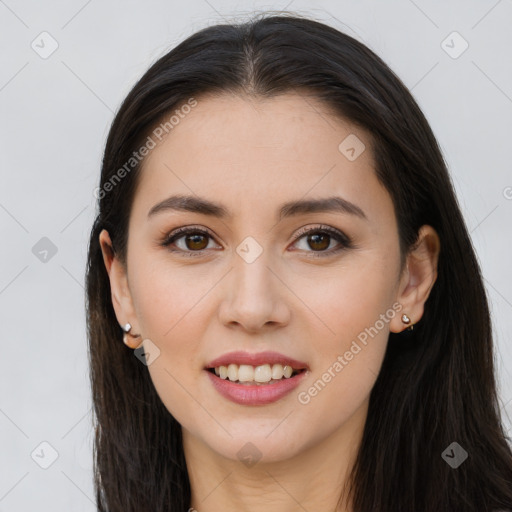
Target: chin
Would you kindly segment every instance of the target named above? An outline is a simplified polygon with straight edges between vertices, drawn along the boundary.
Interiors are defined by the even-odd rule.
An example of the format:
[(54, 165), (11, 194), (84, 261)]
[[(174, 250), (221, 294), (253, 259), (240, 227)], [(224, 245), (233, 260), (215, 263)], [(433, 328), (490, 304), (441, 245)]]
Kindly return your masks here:
[(198, 434), (204, 444), (211, 450), (225, 458), (238, 462), (243, 462), (249, 467), (256, 463), (270, 463), (284, 461), (297, 455), (304, 447), (304, 432), (292, 432), (281, 425), (276, 428), (280, 421), (267, 422), (272, 426), (266, 424), (251, 428), (246, 421), (234, 427), (233, 423), (224, 425), (233, 437), (228, 436), (221, 428), (222, 434), (218, 432), (199, 432)]

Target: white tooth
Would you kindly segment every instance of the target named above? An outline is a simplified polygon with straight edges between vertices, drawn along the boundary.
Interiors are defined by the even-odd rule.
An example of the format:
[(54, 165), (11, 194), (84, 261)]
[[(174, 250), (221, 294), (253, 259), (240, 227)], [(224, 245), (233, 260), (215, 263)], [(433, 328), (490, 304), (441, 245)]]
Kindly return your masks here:
[(241, 382), (247, 382), (254, 381), (254, 368), (250, 365), (240, 365), (238, 369), (238, 380)]
[(283, 378), (290, 378), (293, 373), (293, 369), (290, 365), (273, 364), (275, 365), (265, 364), (254, 367), (250, 365), (238, 365), (233, 363), (226, 366), (215, 367), (215, 374), (223, 379), (229, 379), (230, 381), (267, 383), (271, 381), (281, 380)]
[(227, 376), (230, 381), (234, 381), (238, 380), (238, 366), (235, 364), (229, 364), (227, 368)]
[(283, 366), (280, 364), (274, 364), (272, 367), (272, 379), (273, 379), (277, 380), (282, 378), (283, 376)]
[(254, 372), (254, 380), (257, 382), (268, 382), (271, 380), (272, 376), (272, 372), (271, 368), (269, 364), (266, 364), (255, 367)]

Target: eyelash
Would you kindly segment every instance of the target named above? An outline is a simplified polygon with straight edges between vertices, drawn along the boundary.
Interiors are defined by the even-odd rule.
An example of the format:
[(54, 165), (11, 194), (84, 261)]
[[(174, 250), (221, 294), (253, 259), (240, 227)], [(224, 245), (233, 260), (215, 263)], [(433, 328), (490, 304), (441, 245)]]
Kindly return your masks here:
[[(314, 228), (302, 228), (295, 236), (292, 243), (295, 243), (306, 235), (319, 233), (328, 234), (340, 244), (337, 248), (326, 251), (306, 251), (312, 253), (309, 257), (317, 258), (331, 256), (338, 253), (343, 250), (349, 249), (353, 247), (351, 239), (340, 231), (329, 226), (321, 225)], [(206, 229), (192, 226), (188, 226), (177, 229), (168, 234), (160, 244), (165, 247), (170, 251), (174, 253), (180, 253), (185, 256), (192, 257), (200, 256), (208, 249), (204, 249), (195, 251), (178, 249), (170, 249), (171, 244), (189, 234), (200, 234), (214, 238), (212, 233)]]

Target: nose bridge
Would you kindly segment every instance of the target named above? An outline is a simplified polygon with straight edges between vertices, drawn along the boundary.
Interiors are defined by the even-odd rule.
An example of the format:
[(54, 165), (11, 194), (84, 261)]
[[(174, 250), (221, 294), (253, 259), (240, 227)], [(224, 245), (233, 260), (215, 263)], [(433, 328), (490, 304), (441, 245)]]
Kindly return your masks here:
[[(271, 293), (272, 284), (270, 277), (272, 274), (269, 267), (271, 263), (268, 257), (268, 251), (263, 251), (260, 255), (253, 260), (247, 260), (238, 253), (235, 259), (233, 272), (236, 283), (235, 289), (239, 291), (261, 294), (259, 293), (267, 294)], [(251, 248), (246, 254), (250, 256)]]
[(264, 302), (272, 300), (273, 288), (271, 267), (270, 249), (256, 241), (253, 237), (248, 237), (237, 247), (233, 265), (234, 267), (232, 275), (234, 293), (237, 297), (237, 302), (247, 303), (256, 302)]
[(288, 318), (287, 310), (281, 290), (282, 284), (274, 274), (271, 256), (272, 251), (266, 242), (259, 243), (254, 237), (247, 237), (237, 247), (233, 259), (233, 268), (230, 273), (229, 284), (229, 289), (221, 309), (222, 320), (226, 323), (235, 322), (241, 324), (246, 328), (252, 330), (258, 329), (267, 322), (282, 323)]
[[(259, 226), (254, 229), (254, 223), (250, 224), (253, 229), (237, 232), (240, 237), (240, 241), (236, 247), (233, 262), (236, 279), (245, 281), (252, 286), (260, 284), (263, 285), (269, 285), (268, 281), (270, 269), (267, 267), (272, 266), (272, 245), (273, 241), (272, 232), (265, 232), (265, 223), (261, 222)], [(261, 214), (260, 221), (264, 221)]]

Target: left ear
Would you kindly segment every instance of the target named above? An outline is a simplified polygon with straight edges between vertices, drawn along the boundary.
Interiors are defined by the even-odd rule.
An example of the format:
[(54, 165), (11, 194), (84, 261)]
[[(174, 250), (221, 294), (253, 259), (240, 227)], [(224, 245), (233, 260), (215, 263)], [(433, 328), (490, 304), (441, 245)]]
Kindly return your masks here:
[[(390, 321), (390, 331), (395, 332), (400, 332), (420, 320), (424, 312), (424, 305), (437, 278), (437, 267), (440, 249), (440, 241), (437, 232), (430, 225), (423, 225), (419, 230), (417, 242), (407, 255), (406, 260), (406, 267), (402, 274), (396, 299), (402, 306), (400, 312)], [(402, 323), (402, 317), (405, 313), (411, 320), (410, 324)]]

